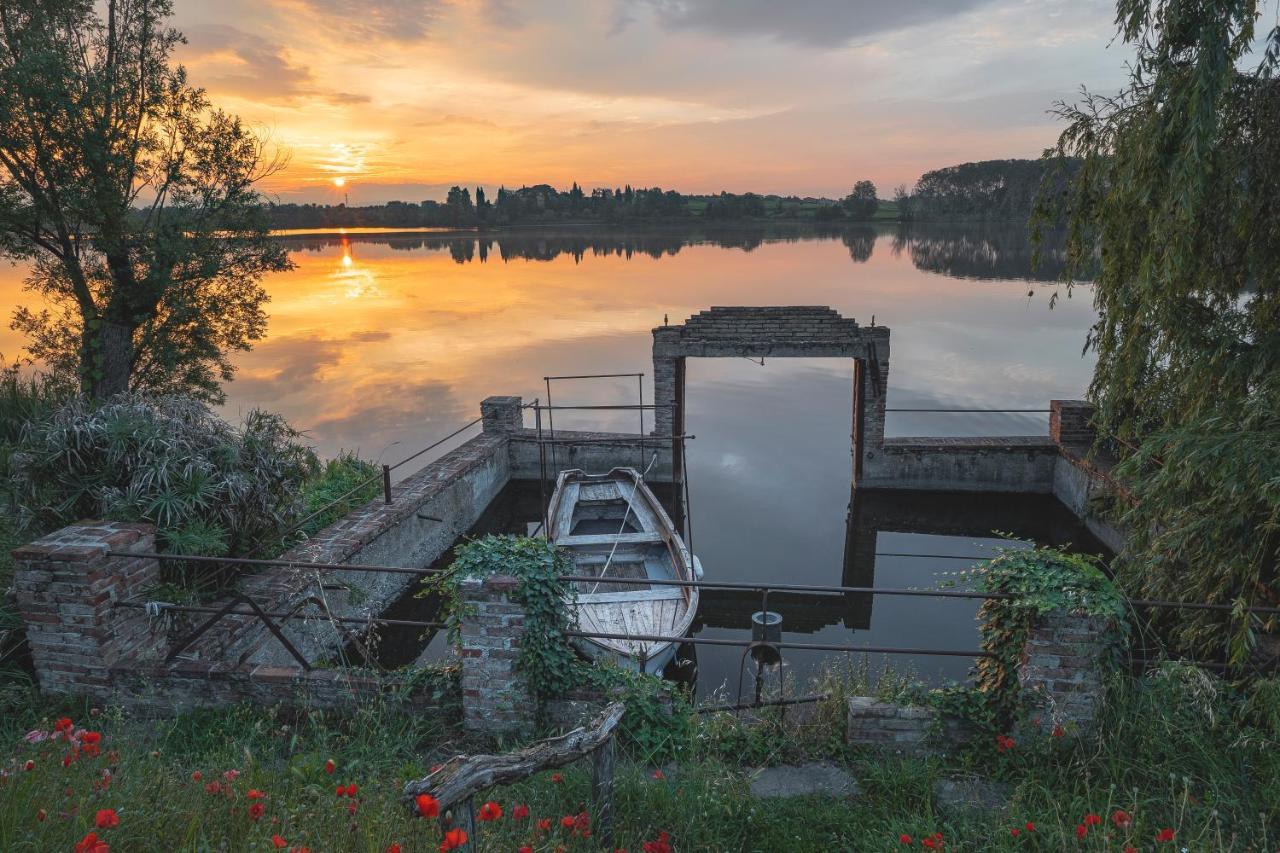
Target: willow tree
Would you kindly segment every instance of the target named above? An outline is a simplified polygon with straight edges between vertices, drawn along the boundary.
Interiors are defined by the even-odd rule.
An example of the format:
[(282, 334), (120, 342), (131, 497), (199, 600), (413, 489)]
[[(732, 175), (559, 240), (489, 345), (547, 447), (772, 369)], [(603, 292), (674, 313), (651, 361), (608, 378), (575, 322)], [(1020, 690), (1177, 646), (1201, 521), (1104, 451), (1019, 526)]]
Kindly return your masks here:
[(288, 267), (287, 254), (270, 239), (267, 217), (253, 184), (282, 164), (267, 155), (265, 140), (234, 117), (211, 107), (204, 91), (189, 84), (184, 69), (172, 62), (172, 53), (183, 37), (165, 24), (172, 10), (171, 0), (6, 0), (0, 3), (0, 252), (32, 263), (27, 286), (43, 296), (49, 308), (17, 311), (13, 327), (29, 334), (29, 352), (55, 372), (76, 376), (85, 392), (102, 399), (128, 390), (187, 391), (215, 401), (221, 397), (220, 381), (231, 378), (230, 353), (246, 348), (265, 331), (263, 274)]
[(1275, 621), (1245, 614), (1246, 606), (1280, 604), (1276, 567), (1280, 543), (1280, 82), (1276, 78), (1280, 30), (1258, 31), (1259, 3), (1251, 0), (1117, 0), (1119, 34), (1136, 51), (1128, 86), (1116, 96), (1084, 95), (1078, 104), (1058, 106), (1067, 126), (1050, 156), (1082, 158), (1067, 186), (1039, 198), (1037, 223), (1066, 216), (1069, 270), (1090, 270), (1098, 319), (1088, 339), (1098, 358), (1091, 388), (1103, 440), (1121, 457), (1118, 473), (1133, 489), (1123, 520), (1133, 536), (1119, 564), (1132, 591), (1160, 597), (1235, 605), (1235, 612), (1184, 611), (1170, 617), (1169, 635), (1183, 652), (1228, 652), (1238, 662), (1248, 655), (1260, 628), (1275, 629)]

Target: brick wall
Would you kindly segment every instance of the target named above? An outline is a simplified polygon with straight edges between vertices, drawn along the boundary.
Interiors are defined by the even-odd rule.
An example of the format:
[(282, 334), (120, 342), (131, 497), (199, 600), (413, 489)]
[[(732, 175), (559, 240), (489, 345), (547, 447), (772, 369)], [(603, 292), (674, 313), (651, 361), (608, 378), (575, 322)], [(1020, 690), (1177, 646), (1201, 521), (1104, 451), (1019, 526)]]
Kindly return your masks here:
[(164, 638), (151, 630), (148, 618), (141, 609), (118, 607), (119, 602), (142, 595), (160, 581), (157, 561), (140, 557), (108, 556), (108, 550), (141, 553), (154, 552), (154, 533), (150, 525), (109, 522), (79, 522), (13, 551), (15, 566), (14, 585), (18, 608), (26, 626), (27, 637), (41, 690), (46, 692), (101, 696), (111, 692), (110, 668), (122, 659), (157, 658)]
[(1110, 619), (1057, 612), (1041, 616), (1031, 629), (1018, 672), (1019, 681), (1033, 724), (1042, 731), (1051, 732), (1055, 726), (1086, 731), (1092, 727), (1101, 705), (1105, 678), (1108, 672), (1110, 651), (1119, 638), (1117, 626)]
[(518, 583), (517, 578), (494, 575), (484, 579), (465, 578), (458, 584), (463, 612), (460, 628), (463, 721), (466, 728), (493, 733), (527, 733), (533, 730), (536, 716), (535, 704), (517, 667), (521, 640), (525, 630), (525, 615), (522, 607), (511, 600)]
[(1096, 407), (1086, 401), (1074, 400), (1050, 400), (1049, 433), (1055, 443), (1067, 446), (1092, 445), (1096, 438), (1096, 433), (1091, 423)]
[(973, 727), (956, 717), (942, 715), (936, 709), (884, 701), (871, 697), (848, 697), (847, 702), (846, 739), (850, 746), (887, 750), (913, 756), (924, 756), (949, 747), (959, 746), (971, 740), (976, 735)]

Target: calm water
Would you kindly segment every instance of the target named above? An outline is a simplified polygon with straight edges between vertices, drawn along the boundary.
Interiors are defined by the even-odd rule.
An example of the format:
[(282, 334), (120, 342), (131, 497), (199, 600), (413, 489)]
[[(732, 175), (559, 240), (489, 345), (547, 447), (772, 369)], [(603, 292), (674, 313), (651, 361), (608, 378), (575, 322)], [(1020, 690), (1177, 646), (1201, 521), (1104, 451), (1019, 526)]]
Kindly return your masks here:
[[(1057, 272), (1053, 264), (1033, 274), (1028, 243), (1018, 231), (974, 228), (868, 229), (824, 231), (782, 229), (662, 232), (552, 231), (486, 238), (403, 234), (299, 235), (288, 238), (297, 269), (269, 280), (271, 322), (267, 339), (238, 359), (239, 377), (228, 387), (228, 416), (259, 406), (282, 412), (326, 455), (345, 449), (393, 462), (477, 416), (479, 400), (493, 394), (541, 395), (544, 375), (650, 371), (650, 328), (713, 305), (816, 304), (892, 328), (889, 407), (1046, 408), (1048, 399), (1081, 395), (1092, 365), (1080, 352), (1093, 315), (1087, 288), (1049, 308)], [(998, 499), (850, 497), (851, 364), (846, 360), (704, 359), (688, 364), (687, 419), (694, 544), (711, 579), (867, 584), (926, 587), (965, 561), (890, 554), (975, 555), (990, 550), (995, 529), (1046, 541), (1089, 544), (1052, 502)], [(975, 648), (972, 604), (886, 597), (876, 602), (795, 598), (779, 604), (792, 641)], [(1044, 434), (1045, 415), (890, 414), (889, 435)], [(703, 636), (741, 636), (754, 604), (708, 594), (701, 622)], [(556, 403), (635, 402), (635, 381), (564, 384), (556, 389)], [(739, 653), (705, 648), (699, 652), (699, 684), (706, 692), (725, 682), (736, 691)], [(557, 415), (556, 427), (637, 428), (635, 414)], [(910, 663), (923, 677), (963, 677), (969, 660), (921, 658)], [(21, 267), (0, 271), (0, 308), (24, 302)], [(0, 333), (0, 354), (16, 355), (21, 340), (7, 328)], [(848, 546), (873, 535), (874, 567)], [(807, 673), (815, 655), (789, 655), (788, 667)], [(518, 500), (504, 524), (520, 525)]]

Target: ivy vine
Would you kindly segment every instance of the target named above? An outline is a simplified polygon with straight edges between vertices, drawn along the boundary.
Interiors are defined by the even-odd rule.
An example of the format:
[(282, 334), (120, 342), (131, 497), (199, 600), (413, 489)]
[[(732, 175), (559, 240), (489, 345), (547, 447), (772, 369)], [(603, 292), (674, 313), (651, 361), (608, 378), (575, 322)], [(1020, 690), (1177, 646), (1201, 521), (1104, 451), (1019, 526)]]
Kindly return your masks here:
[(990, 717), (1002, 725), (1009, 725), (1017, 719), (1020, 707), (1017, 671), (1032, 623), (1039, 617), (1055, 611), (1114, 619), (1118, 623), (1124, 623), (1125, 598), (1102, 570), (1096, 558), (1065, 552), (1051, 546), (1027, 549), (1004, 549), (994, 558), (976, 570), (979, 590), (986, 592), (1013, 594), (1010, 598), (984, 600), (978, 615), (982, 649), (994, 656), (980, 658), (975, 669), (976, 684), (990, 702)]

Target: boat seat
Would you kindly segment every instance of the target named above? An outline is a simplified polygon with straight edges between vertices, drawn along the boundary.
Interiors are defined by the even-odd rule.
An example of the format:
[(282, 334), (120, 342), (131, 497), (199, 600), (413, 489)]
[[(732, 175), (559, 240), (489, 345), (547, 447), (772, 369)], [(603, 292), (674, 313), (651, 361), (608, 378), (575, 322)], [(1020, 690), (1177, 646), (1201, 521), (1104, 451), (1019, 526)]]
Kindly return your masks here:
[(619, 535), (614, 534), (580, 535), (561, 536), (556, 539), (556, 545), (561, 546), (610, 546), (616, 541), (619, 545), (638, 544), (653, 544), (665, 541), (662, 535), (656, 532), (646, 532), (644, 533), (626, 533)]

